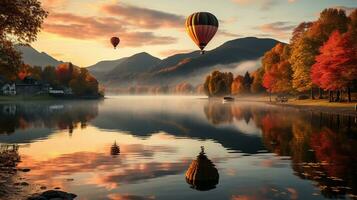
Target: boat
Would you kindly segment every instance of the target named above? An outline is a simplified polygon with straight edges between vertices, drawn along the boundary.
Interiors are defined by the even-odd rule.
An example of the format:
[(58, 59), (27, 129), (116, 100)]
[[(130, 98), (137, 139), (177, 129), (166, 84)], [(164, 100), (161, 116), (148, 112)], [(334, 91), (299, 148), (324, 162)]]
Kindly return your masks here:
[(223, 103), (228, 102), (233, 102), (235, 99), (234, 98), (229, 96), (225, 96), (223, 99)]

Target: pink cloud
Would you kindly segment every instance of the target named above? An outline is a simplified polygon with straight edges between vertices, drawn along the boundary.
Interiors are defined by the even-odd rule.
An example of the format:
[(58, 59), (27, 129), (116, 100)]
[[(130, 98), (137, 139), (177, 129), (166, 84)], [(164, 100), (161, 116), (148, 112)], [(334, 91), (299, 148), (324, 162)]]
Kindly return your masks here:
[(46, 21), (44, 25), (44, 31), (50, 33), (58, 35), (64, 37), (83, 40), (99, 40), (101, 41), (106, 40), (114, 35), (118, 35), (122, 40), (123, 48), (124, 46), (131, 47), (137, 47), (145, 45), (159, 45), (175, 43), (176, 42), (176, 38), (169, 36), (158, 36), (151, 32), (130, 31), (125, 25), (125, 23), (123, 20), (111, 17), (90, 17), (77, 15), (70, 13), (60, 13), (52, 12), (49, 17)]
[(160, 52), (160, 55), (166, 57), (171, 56), (176, 54), (187, 53), (194, 51), (193, 49), (169, 49), (170, 50), (165, 50)]
[(121, 3), (119, 4), (107, 4), (102, 6), (101, 10), (108, 14), (115, 16), (123, 20), (127, 23), (133, 26), (138, 26), (142, 28), (150, 29), (167, 28), (182, 28), (184, 25), (185, 19), (183, 16), (165, 12), (156, 10), (129, 5)]
[(261, 25), (254, 28), (258, 28), (262, 33), (261, 36), (267, 36), (276, 37), (284, 39), (287, 39), (290, 35), (290, 34), (295, 27), (295, 25), (293, 25), (289, 22), (281, 21), (277, 22), (275, 22)]

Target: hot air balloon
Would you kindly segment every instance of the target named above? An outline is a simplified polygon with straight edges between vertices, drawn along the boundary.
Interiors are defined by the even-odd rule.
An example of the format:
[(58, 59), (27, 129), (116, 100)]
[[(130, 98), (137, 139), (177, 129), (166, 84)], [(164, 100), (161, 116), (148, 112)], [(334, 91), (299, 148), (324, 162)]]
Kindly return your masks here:
[(112, 46), (113, 44), (114, 49), (116, 49), (116, 48), (120, 42), (120, 39), (117, 37), (112, 37), (111, 40), (110, 39)]
[(112, 156), (116, 156), (120, 154), (120, 147), (116, 144), (116, 140), (112, 146), (111, 145), (110, 153)]
[(218, 29), (219, 25), (219, 23), (217, 19), (213, 14), (206, 12), (198, 12), (189, 16), (186, 20), (186, 30), (187, 32), (191, 38), (201, 50), (201, 54), (204, 54), (204, 49), (208, 43), (209, 43), (216, 33)]
[(196, 160), (193, 160), (189, 168), (186, 173), (186, 182), (191, 185), (191, 188), (202, 191), (205, 191), (210, 190), (215, 188), (219, 181), (219, 175), (218, 171), (212, 161), (208, 159), (209, 158), (205, 155), (204, 148), (205, 147), (201, 147), (201, 151)]

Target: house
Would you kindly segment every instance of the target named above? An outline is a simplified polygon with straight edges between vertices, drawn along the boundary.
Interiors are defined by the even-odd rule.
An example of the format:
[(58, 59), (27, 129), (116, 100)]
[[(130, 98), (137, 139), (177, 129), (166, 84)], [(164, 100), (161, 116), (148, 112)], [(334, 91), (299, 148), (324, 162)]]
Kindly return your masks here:
[(7, 95), (11, 96), (16, 95), (16, 87), (15, 83), (6, 83), (2, 85), (0, 89), (1, 89), (1, 94), (3, 95)]

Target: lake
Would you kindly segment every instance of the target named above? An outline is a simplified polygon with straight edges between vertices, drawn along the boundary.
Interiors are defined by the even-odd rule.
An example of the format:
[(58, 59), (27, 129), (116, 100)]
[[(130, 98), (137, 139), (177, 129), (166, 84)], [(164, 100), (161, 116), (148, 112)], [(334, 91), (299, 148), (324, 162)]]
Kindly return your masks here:
[[(13, 103), (0, 103), (0, 144), (18, 144), (21, 161), (17, 167), (32, 169), (22, 176), (39, 192), (42, 185), (50, 189), (58, 187), (65, 191), (77, 194), (79, 199), (139, 200), (146, 199), (216, 199), (247, 200), (272, 199), (357, 199), (357, 119), (353, 116), (348, 116), (302, 111), (298, 109), (251, 102), (239, 102), (223, 103), (219, 100), (209, 100), (202, 97), (177, 97), (113, 96), (101, 101), (60, 101)], [(211, 181), (199, 181), (191, 180), (185, 176), (187, 170), (195, 167), (204, 170), (202, 175), (191, 174)]]

